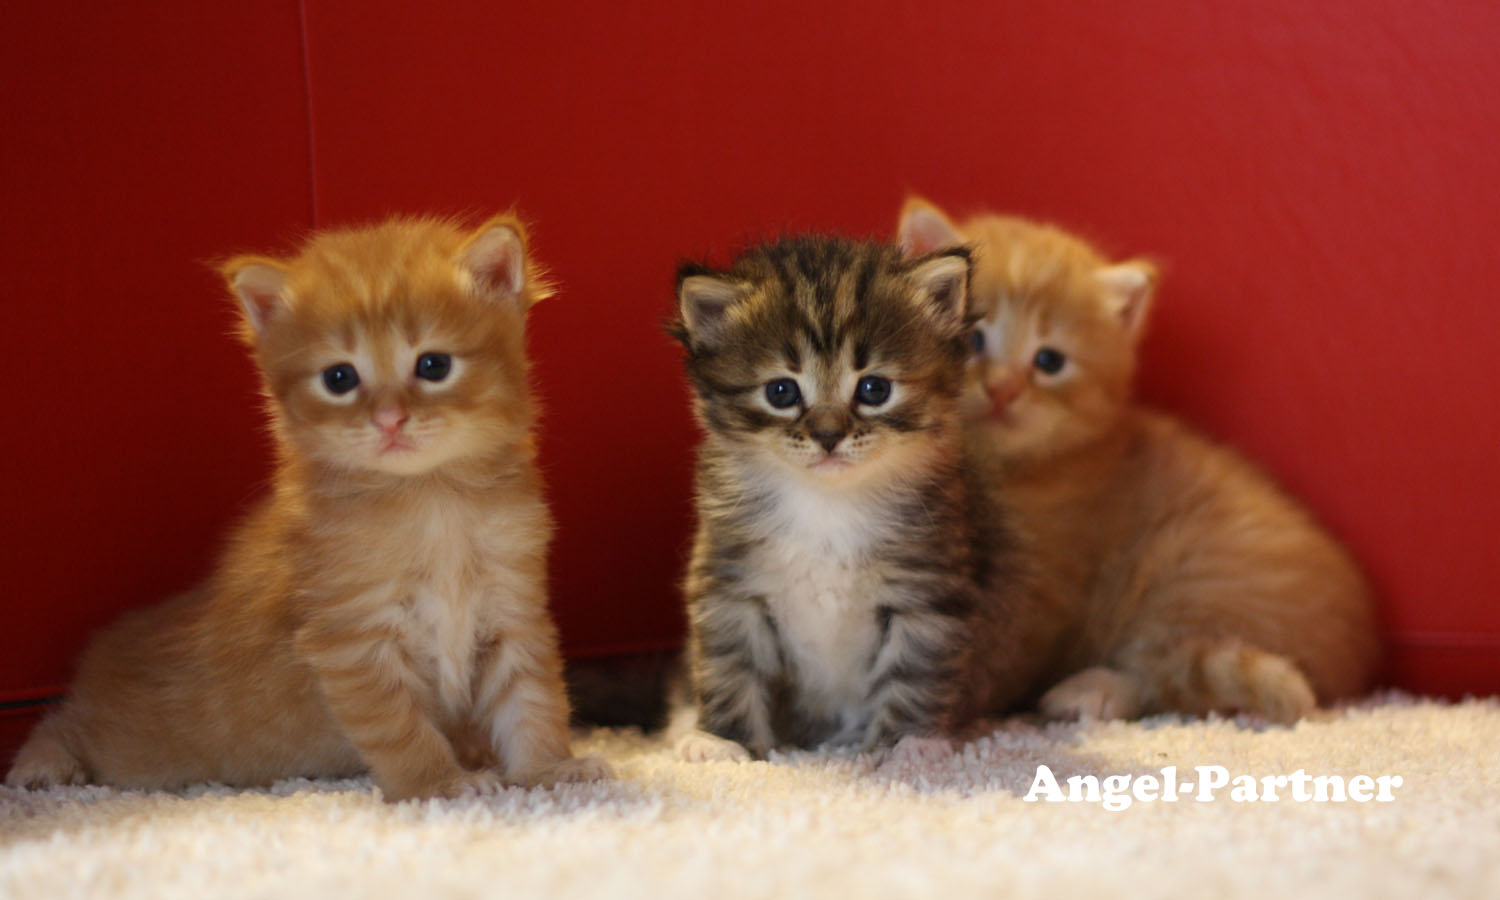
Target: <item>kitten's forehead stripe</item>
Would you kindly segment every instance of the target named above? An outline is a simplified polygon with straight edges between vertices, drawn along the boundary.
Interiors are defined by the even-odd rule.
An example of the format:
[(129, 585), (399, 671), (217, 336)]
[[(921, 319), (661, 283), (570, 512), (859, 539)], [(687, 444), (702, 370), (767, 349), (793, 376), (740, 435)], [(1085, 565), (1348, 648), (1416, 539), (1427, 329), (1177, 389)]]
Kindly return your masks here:
[(788, 297), (796, 297), (799, 289), (799, 281), (793, 277), (786, 260), (776, 256), (771, 256), (770, 262), (781, 283), (781, 289), (783, 294)]
[(862, 371), (869, 367), (870, 359), (870, 345), (867, 339), (860, 339), (855, 342), (854, 347), (854, 369)]
[(390, 330), (385, 328), (370, 328), (365, 331), (364, 340), (372, 350), (380, 383), (389, 385), (397, 380), (393, 359), (395, 346)]
[(809, 311), (805, 305), (798, 305), (792, 308), (791, 312), (796, 320), (796, 327), (807, 336), (813, 355), (821, 355), (827, 352), (827, 344), (816, 316), (816, 310)]
[(858, 279), (855, 286), (854, 296), (857, 301), (864, 302), (869, 296), (873, 280), (876, 274), (876, 263), (874, 259), (867, 259), (858, 272)]
[(415, 347), (421, 342), (423, 329), (414, 313), (408, 312), (402, 324), (402, 333), (409, 347)]

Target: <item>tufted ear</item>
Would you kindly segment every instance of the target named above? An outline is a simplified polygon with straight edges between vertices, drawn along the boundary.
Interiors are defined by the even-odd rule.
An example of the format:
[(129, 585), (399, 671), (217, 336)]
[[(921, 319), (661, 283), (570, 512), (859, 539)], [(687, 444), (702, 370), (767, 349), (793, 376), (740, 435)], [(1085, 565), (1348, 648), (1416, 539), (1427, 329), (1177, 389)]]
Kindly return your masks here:
[(903, 207), (898, 226), (897, 242), (906, 258), (916, 258), (941, 250), (962, 245), (966, 242), (957, 228), (940, 208), (920, 197), (914, 195), (909, 197)]
[(711, 346), (721, 339), (730, 310), (749, 295), (751, 288), (746, 283), (720, 275), (697, 270), (696, 267), (685, 267), (679, 272), (678, 291), (681, 336), (692, 346)]
[(526, 307), (550, 295), (550, 287), (537, 276), (527, 257), (527, 237), (525, 227), (515, 215), (508, 213), (494, 217), (474, 231), (458, 252), (454, 263), (473, 278), (480, 291)]
[(220, 272), (239, 301), (243, 318), (248, 327), (248, 336), (259, 336), (271, 321), (291, 307), (291, 293), (287, 285), (287, 270), (283, 264), (266, 257), (242, 256), (231, 259), (220, 267)]
[(935, 317), (945, 328), (956, 332), (962, 329), (967, 313), (967, 293), (970, 270), (970, 259), (968, 249), (956, 246), (919, 262), (909, 271), (909, 276), (919, 288), (923, 308)]
[(1157, 267), (1144, 260), (1133, 260), (1099, 269), (1095, 276), (1104, 288), (1105, 301), (1111, 313), (1115, 315), (1131, 336), (1138, 337), (1143, 331), (1158, 278)]

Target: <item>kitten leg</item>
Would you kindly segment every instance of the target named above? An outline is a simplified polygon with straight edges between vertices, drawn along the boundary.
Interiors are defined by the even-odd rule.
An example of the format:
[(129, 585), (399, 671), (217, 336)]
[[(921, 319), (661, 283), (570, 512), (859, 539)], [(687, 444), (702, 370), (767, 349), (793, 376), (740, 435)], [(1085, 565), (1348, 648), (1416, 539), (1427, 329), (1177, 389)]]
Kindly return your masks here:
[(551, 623), (542, 618), (524, 622), (506, 633), (493, 637), (480, 653), (475, 707), (479, 722), (487, 724), (489, 738), (507, 772), (508, 780), (527, 786), (550, 786), (558, 783), (604, 780), (613, 777), (609, 766), (597, 757), (572, 757), (569, 727), (569, 708), (562, 673), (562, 663)]
[(1048, 690), (1038, 702), (1039, 711), (1047, 718), (1061, 720), (1096, 720), (1131, 719), (1139, 715), (1141, 707), (1139, 687), (1130, 675), (1104, 667), (1093, 667), (1073, 674)]
[(342, 631), (305, 629), (297, 635), (297, 648), (313, 668), (330, 711), (369, 768), (388, 801), (427, 797), (460, 797), (497, 792), (504, 785), (494, 773), (465, 771), (458, 763), (452, 746), (426, 711), (421, 683), (394, 634), (380, 628)]
[(772, 682), (783, 670), (779, 638), (762, 599), (711, 597), (699, 600), (694, 625), (694, 682), (698, 699), (697, 720), (700, 731), (679, 742), (679, 753), (683, 759), (697, 761), (741, 758), (724, 743), (739, 744), (750, 758), (765, 759), (775, 742), (771, 718)]
[(51, 715), (39, 724), (17, 754), (5, 780), (6, 786), (33, 789), (45, 789), (62, 785), (79, 785), (87, 783), (87, 774), (83, 765), (67, 748), (60, 734), (61, 728), (60, 717), (62, 713)]
[(1149, 708), (1200, 715), (1213, 711), (1228, 714), (1243, 712), (1259, 715), (1272, 722), (1290, 725), (1316, 709), (1316, 696), (1302, 672), (1288, 658), (1261, 649), (1236, 638), (1202, 637), (1175, 640), (1170, 648), (1137, 646), (1127, 659), (1127, 667), (1139, 672)]
[[(900, 610), (888, 608), (881, 611), (885, 635), (872, 667), (870, 697), (874, 713), (866, 731), (863, 749), (872, 750), (890, 745), (909, 736), (931, 739), (941, 736), (954, 703), (959, 651), (959, 619), (930, 607), (916, 607)], [(967, 608), (967, 603), (956, 602), (947, 604), (955, 608)]]

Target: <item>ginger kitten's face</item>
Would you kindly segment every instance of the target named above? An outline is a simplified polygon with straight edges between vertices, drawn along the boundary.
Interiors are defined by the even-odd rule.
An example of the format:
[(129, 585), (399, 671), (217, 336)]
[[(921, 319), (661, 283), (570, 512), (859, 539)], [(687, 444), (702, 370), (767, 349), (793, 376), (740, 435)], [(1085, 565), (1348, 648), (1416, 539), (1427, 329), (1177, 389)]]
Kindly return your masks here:
[(909, 253), (929, 252), (932, 246), (968, 245), (975, 251), (971, 306), (981, 317), (971, 336), (971, 354), (962, 407), (966, 418), (984, 428), (993, 446), (1007, 459), (1038, 459), (1086, 444), (1111, 427), (1130, 400), (1137, 345), (1155, 278), (1154, 268), (1142, 261), (1111, 265), (1084, 242), (1058, 229), (1010, 217), (980, 215), (956, 227), (934, 206), (913, 198), (902, 215), (901, 242)]
[(299, 256), (287, 262), (244, 257), (230, 262), (223, 271), (244, 305), (246, 339), (252, 344), (271, 399), (278, 430), (297, 453), (326, 467), (413, 476), (524, 442), (532, 420), (523, 341), (525, 310), (540, 294), (529, 287), (523, 232), (513, 218), (500, 217), (470, 235), (439, 221), (398, 221), (371, 228), (325, 233), (313, 239)]
[(697, 412), (705, 427), (727, 448), (761, 468), (825, 487), (849, 486), (902, 473), (929, 451), (953, 415), (966, 351), (964, 301), (968, 271), (967, 251), (953, 250), (908, 263), (892, 248), (825, 238), (783, 240), (745, 253), (725, 272), (685, 266), (679, 278), (680, 319), (674, 330), (688, 350), (687, 369), (697, 393)]

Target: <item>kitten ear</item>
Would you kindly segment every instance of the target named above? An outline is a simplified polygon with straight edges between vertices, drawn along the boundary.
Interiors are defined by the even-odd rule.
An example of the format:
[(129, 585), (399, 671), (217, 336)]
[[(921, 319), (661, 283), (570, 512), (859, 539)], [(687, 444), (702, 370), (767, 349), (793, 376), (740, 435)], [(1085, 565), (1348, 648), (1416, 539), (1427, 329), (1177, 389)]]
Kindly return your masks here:
[(1103, 268), (1096, 272), (1096, 277), (1104, 289), (1106, 302), (1110, 311), (1117, 317), (1129, 335), (1138, 336), (1143, 330), (1158, 277), (1156, 266), (1144, 260), (1133, 260)]
[(955, 247), (916, 264), (908, 273), (921, 293), (921, 306), (945, 325), (957, 330), (962, 328), (967, 314), (967, 293), (970, 270), (970, 257), (967, 248)]
[(751, 289), (744, 283), (720, 275), (682, 272), (679, 276), (678, 290), (681, 336), (699, 345), (714, 343), (722, 334), (729, 310), (749, 295)]
[(270, 321), (290, 307), (291, 292), (287, 286), (287, 271), (283, 264), (265, 257), (242, 256), (233, 259), (221, 266), (220, 272), (239, 300), (250, 335), (259, 335), (264, 331)]
[(455, 260), (457, 266), (473, 278), (480, 291), (526, 307), (550, 295), (551, 290), (528, 269), (525, 226), (513, 214), (502, 214), (491, 219), (475, 231), (460, 249)]
[(906, 258), (917, 258), (942, 249), (963, 245), (965, 241), (957, 228), (940, 208), (920, 197), (913, 195), (905, 202), (899, 221), (897, 242)]

